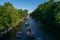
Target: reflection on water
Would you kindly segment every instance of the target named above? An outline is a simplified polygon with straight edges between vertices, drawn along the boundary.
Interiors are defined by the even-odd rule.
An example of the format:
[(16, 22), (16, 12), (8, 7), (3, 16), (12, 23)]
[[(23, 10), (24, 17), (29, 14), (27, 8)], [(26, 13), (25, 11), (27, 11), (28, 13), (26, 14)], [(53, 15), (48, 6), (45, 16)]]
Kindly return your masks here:
[[(20, 38), (22, 40), (55, 40), (51, 33), (51, 32), (44, 30), (46, 29), (40, 28), (39, 27), (33, 18), (30, 17), (29, 19), (25, 19), (24, 21), (29, 23), (29, 26), (28, 27), (32, 28), (34, 32), (34, 39), (30, 38), (26, 38), (26, 32), (27, 28), (24, 24), (23, 22), (22, 27), (22, 38)], [(18, 40), (20, 39), (18, 37)]]
[(31, 37), (27, 37), (24, 39), (25, 38), (21, 39), (21, 37), (18, 37), (15, 39), (20, 40), (33, 40), (36, 39)]
[(34, 40), (36, 38), (27, 38), (27, 40)]
[(21, 27), (21, 24), (17, 26), (13, 28), (11, 28), (13, 29), (8, 32), (6, 33), (8, 34), (4, 34), (0, 39), (1, 40), (16, 40), (16, 32), (17, 32), (21, 29), (20, 25)]
[[(11, 31), (6, 34), (1, 38), (0, 39), (1, 40), (60, 40), (60, 33), (57, 29), (56, 31), (48, 29), (41, 27), (44, 25), (40, 24), (40, 28), (34, 19), (30, 17), (29, 19), (25, 18), (27, 19), (24, 19), (24, 21), (29, 23), (29, 26), (27, 27), (31, 27), (33, 29), (34, 33), (34, 38), (29, 37), (28, 38), (26, 34), (27, 30), (26, 32), (27, 28), (24, 23), (23, 21), (17, 28), (13, 28)], [(19, 34), (19, 32), (20, 30), (21, 32), (21, 34)], [(21, 30), (20, 29), (21, 26)], [(17, 38), (17, 36), (18, 36), (18, 37)]]

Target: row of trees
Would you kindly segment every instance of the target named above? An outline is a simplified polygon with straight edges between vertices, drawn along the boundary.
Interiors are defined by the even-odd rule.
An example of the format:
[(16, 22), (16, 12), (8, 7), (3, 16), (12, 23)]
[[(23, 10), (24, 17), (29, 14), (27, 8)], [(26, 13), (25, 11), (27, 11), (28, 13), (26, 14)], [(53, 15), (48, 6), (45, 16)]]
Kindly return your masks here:
[(38, 6), (30, 15), (35, 18), (36, 18), (41, 21), (42, 21), (42, 23), (54, 26), (54, 27), (57, 26), (55, 27), (60, 27), (60, 1), (54, 2), (54, 0), (49, 0), (51, 1), (45, 2), (43, 3)]
[(0, 5), (0, 29), (4, 29), (9, 27), (13, 27), (19, 24), (19, 20), (22, 18), (27, 16), (28, 14), (28, 10), (16, 9), (11, 3), (7, 2), (2, 5)]

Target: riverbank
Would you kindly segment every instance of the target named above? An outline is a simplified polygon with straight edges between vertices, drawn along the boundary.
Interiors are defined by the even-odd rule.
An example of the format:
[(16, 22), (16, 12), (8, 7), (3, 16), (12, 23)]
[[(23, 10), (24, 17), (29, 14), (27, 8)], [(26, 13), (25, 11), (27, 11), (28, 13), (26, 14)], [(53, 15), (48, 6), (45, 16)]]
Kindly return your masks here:
[(39, 29), (43, 28), (42, 29), (46, 32), (46, 31), (51, 33), (51, 34), (55, 39), (56, 40), (60, 40), (60, 28), (55, 27), (43, 24), (43, 23), (35, 18), (33, 18), (38, 25)]
[(52, 36), (56, 39), (54, 40), (60, 40), (60, 30), (55, 28), (46, 26), (47, 25), (39, 24), (39, 28), (41, 28), (45, 30), (46, 31), (51, 32)]
[(19, 25), (16, 26), (11, 29), (11, 30), (6, 33), (1, 37), (0, 36), (0, 40), (16, 40), (16, 33), (19, 31), (21, 31), (22, 22), (20, 22)]
[[(16, 26), (14, 27), (10, 27), (4, 31), (0, 32), (0, 37), (1, 37), (5, 34), (6, 34), (11, 30), (15, 28), (15, 30), (17, 26), (19, 27), (18, 25)], [(20, 22), (19, 24), (20, 26), (21, 20), (22, 22), (24, 18), (22, 18), (18, 21)], [(20, 29), (21, 29), (22, 28), (20, 28)]]
[(39, 24), (37, 25), (42, 25), (42, 27), (48, 29), (53, 30), (57, 29), (55, 30), (60, 30), (60, 28), (55, 26), (55, 28), (53, 25), (49, 25), (46, 23), (41, 22), (41, 20), (36, 19), (38, 18), (31, 17)]
[(59, 28), (54, 27), (50, 26), (52, 27), (42, 24), (40, 21), (36, 21), (39, 27), (40, 28), (41, 28), (45, 31), (52, 33), (51, 34), (55, 39), (56, 40), (60, 40), (60, 32)]

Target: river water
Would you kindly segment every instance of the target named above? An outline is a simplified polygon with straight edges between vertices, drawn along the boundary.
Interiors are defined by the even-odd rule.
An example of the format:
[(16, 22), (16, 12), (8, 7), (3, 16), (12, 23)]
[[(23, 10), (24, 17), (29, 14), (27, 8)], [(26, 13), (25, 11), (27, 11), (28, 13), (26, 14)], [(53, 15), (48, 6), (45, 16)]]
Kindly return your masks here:
[[(55, 39), (52, 34), (52, 33), (47, 31), (44, 29), (40, 28), (32, 17), (28, 18), (27, 17), (24, 21), (29, 23), (29, 26), (26, 26), (25, 25), (23, 21), (21, 28), (22, 27), (21, 33), (22, 31), (21, 37), (18, 37), (15, 39), (20, 40), (55, 40)], [(29, 28), (33, 29), (34, 35), (34, 39), (28, 38), (27, 39), (26, 31), (27, 33), (26, 29), (27, 31), (27, 27), (31, 27)], [(19, 36), (18, 33), (17, 35)]]
[[(39, 22), (37, 22), (31, 17), (27, 18), (26, 18), (23, 20), (24, 22), (22, 22), (19, 24), (20, 25), (14, 28), (9, 32), (0, 38), (0, 40), (60, 40), (60, 31), (53, 31), (52, 29), (52, 31), (48, 29), (41, 27), (41, 23), (39, 27), (38, 23)], [(26, 33), (28, 28), (29, 27), (33, 30), (34, 34), (34, 38), (27, 38), (27, 37)], [(27, 26), (25, 26), (25, 22), (27, 22), (30, 24)], [(18, 33), (21, 31), (21, 34)]]

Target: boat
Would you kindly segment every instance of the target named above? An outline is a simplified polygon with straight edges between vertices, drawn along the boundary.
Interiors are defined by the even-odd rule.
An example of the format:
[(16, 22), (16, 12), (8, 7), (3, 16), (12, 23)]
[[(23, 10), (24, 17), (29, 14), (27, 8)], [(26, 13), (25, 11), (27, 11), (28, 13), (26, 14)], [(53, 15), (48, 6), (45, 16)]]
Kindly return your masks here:
[(32, 29), (29, 28), (27, 31), (27, 37), (34, 37), (34, 31), (33, 33)]
[(30, 24), (27, 22), (25, 22), (25, 26), (28, 26)]
[(20, 31), (16, 33), (16, 37), (19, 38), (21, 38), (22, 37), (21, 32), (22, 31)]

